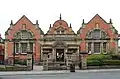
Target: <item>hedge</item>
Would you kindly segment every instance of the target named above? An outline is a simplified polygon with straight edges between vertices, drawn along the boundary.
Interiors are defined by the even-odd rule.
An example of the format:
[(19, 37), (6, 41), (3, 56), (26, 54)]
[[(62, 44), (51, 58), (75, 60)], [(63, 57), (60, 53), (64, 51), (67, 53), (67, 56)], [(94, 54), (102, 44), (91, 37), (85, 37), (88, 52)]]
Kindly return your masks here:
[(15, 64), (26, 65), (27, 65), (27, 60), (15, 60)]
[(105, 60), (101, 61), (97, 60), (88, 60), (87, 63), (88, 66), (98, 66), (111, 65), (120, 65), (120, 60)]
[(88, 66), (99, 66), (103, 64), (98, 60), (88, 60), (87, 63)]
[(109, 60), (113, 58), (109, 55), (99, 54), (91, 54), (90, 56), (89, 54), (87, 60)]
[(8, 66), (4, 67), (0, 67), (0, 71), (23, 71), (27, 70), (27, 67), (23, 67), (11, 66)]
[(120, 65), (120, 60), (104, 60), (103, 63), (103, 65)]

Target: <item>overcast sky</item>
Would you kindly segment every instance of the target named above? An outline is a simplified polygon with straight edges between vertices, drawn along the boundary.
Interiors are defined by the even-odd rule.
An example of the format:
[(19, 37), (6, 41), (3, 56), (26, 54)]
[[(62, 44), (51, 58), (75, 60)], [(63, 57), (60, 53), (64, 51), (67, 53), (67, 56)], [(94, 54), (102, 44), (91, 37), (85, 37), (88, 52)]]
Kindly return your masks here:
[(36, 20), (39, 20), (39, 25), (42, 30), (43, 30), (45, 34), (49, 28), (49, 25), (54, 23), (55, 21), (59, 19), (60, 12), (62, 15), (62, 19), (66, 21), (69, 25), (70, 22), (72, 25), (72, 27), (75, 32), (75, 34), (80, 27), (81, 27), (82, 19), (85, 19), (85, 22), (88, 22), (91, 18), (95, 16), (95, 14), (99, 14), (105, 21), (109, 22), (110, 17), (111, 18), (113, 22), (114, 27), (119, 31), (120, 34), (119, 28), (120, 30), (120, 4), (119, 0), (0, 0), (0, 32), (3, 38), (4, 38), (4, 36), (5, 32), (10, 25), (10, 20), (13, 20), (13, 24), (14, 23), (22, 17), (22, 15), (26, 15), (34, 24)]

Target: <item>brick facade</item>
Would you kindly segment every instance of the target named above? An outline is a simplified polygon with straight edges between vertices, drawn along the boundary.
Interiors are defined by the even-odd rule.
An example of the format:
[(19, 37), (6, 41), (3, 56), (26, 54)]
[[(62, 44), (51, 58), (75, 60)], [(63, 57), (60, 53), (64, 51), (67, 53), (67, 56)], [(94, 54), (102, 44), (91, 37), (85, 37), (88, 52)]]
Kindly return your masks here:
[(111, 19), (110, 18), (110, 22), (108, 23), (97, 14), (87, 23), (85, 23), (83, 19), (82, 27), (78, 30), (78, 33), (80, 37), (82, 40), (80, 44), (81, 50), (82, 51), (87, 51), (87, 46), (88, 40), (92, 42), (92, 41), (96, 41), (97, 39), (90, 39), (87, 38), (87, 34), (91, 31), (97, 29), (104, 31), (107, 35), (106, 38), (103, 39), (103, 38), (98, 39), (98, 41), (99, 39), (101, 43), (102, 42), (106, 41), (108, 46), (107, 48), (108, 50), (114, 48), (115, 48), (116, 52), (118, 51), (118, 34), (117, 30), (113, 27)]
[[(97, 14), (87, 23), (84, 23), (84, 19), (82, 25), (78, 31), (76, 35), (72, 29), (71, 24), (70, 24), (69, 28), (67, 22), (63, 20), (61, 20), (61, 16), (60, 15), (60, 20), (57, 20), (53, 25), (53, 27), (51, 27), (51, 24), (49, 28), (50, 28), (47, 33), (47, 35), (49, 35), (58, 34), (55, 32), (57, 32), (56, 30), (60, 28), (60, 29), (64, 29), (65, 31), (63, 35), (63, 36), (67, 37), (64, 35), (72, 35), (76, 36), (75, 39), (77, 39), (74, 43), (75, 45), (75, 42), (79, 43), (80, 48), (80, 51), (83, 51), (88, 52), (88, 44), (89, 42), (95, 44), (96, 43), (101, 43), (98, 46), (100, 46), (101, 49), (100, 50), (103, 50), (103, 46), (106, 45), (107, 53), (110, 49), (114, 48), (117, 53), (118, 49), (118, 35), (117, 30), (113, 27), (111, 19), (110, 18), (110, 22), (108, 23)], [(27, 43), (31, 42), (33, 45), (33, 54), (34, 60), (35, 62), (39, 62), (41, 58), (41, 56), (40, 58), (42, 52), (41, 49), (41, 42), (43, 45), (44, 40), (43, 38), (46, 34), (45, 35), (41, 29), (44, 27), (40, 26), (40, 28), (37, 20), (35, 24), (33, 24), (24, 14), (14, 25), (12, 21), (11, 22), (10, 27), (8, 29), (5, 33), (5, 59), (10, 59), (12, 62), (13, 57), (13, 53), (17, 50), (17, 46), (14, 50), (14, 43), (18, 43), (15, 45), (19, 44), (18, 46), (21, 47), (22, 44), (26, 42)], [(99, 39), (87, 38), (87, 34), (91, 31), (96, 30), (94, 29), (100, 30), (100, 35), (102, 32), (106, 34), (106, 38), (102, 39), (102, 38)], [(32, 34), (32, 38), (28, 39), (16, 38), (17, 33), (22, 31), (26, 31)], [(18, 52), (16, 52), (15, 57), (21, 59), (26, 59), (26, 54), (28, 54), (24, 52), (23, 54), (20, 49), (22, 48), (19, 48)], [(92, 52), (96, 51), (93, 48)], [(76, 41), (79, 40), (80, 42), (80, 43)], [(97, 46), (96, 45), (93, 45), (93, 46)], [(51, 43), (50, 40), (49, 43)], [(68, 42), (67, 40), (66, 44)], [(27, 46), (29, 45), (28, 43)], [(96, 50), (97, 51), (100, 49)], [(91, 47), (92, 45), (91, 43)], [(103, 51), (99, 51), (101, 52)]]
[[(24, 14), (14, 25), (12, 22), (12, 20), (10, 26), (6, 32), (5, 33), (5, 48), (6, 46), (5, 51), (5, 59), (7, 59), (11, 58), (12, 59), (13, 58), (14, 48), (14, 42), (22, 42), (22, 39), (24, 43), (25, 42), (28, 42), (29, 40), (28, 39), (24, 39), (24, 40), (21, 38), (20, 39), (16, 38), (15, 39), (15, 34), (20, 31), (25, 30), (30, 31), (28, 32), (32, 33), (33, 36), (32, 39), (29, 39), (33, 41), (33, 51), (34, 59), (35, 61), (39, 61), (40, 59), (40, 45), (39, 40), (41, 36), (41, 32), (43, 34), (40, 28), (39, 27), (38, 21), (36, 21), (36, 24), (33, 24)], [(16, 57), (19, 57), (21, 59), (26, 59), (26, 54), (22, 54), (21, 50), (20, 52), (17, 52), (20, 54), (16, 54)], [(16, 39), (16, 41), (13, 40)], [(26, 53), (25, 51), (24, 53)]]

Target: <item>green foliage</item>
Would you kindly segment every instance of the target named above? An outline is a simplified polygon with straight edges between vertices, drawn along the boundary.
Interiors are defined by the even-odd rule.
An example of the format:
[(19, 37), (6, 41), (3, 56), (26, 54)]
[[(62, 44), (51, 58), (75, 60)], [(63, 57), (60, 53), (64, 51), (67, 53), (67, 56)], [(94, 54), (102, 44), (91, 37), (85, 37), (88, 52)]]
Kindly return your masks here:
[(113, 60), (120, 60), (120, 54), (113, 54), (112, 57)]
[(27, 60), (15, 60), (15, 64), (26, 65), (27, 65)]
[(115, 48), (111, 48), (108, 52), (108, 54), (112, 56), (113, 55), (115, 54)]
[(4, 67), (0, 67), (0, 71), (2, 71), (6, 69)]
[(99, 54), (91, 54), (90, 56), (89, 54), (87, 60), (100, 60), (98, 61), (104, 60), (108, 60), (113, 58), (109, 55)]
[[(108, 55), (100, 54), (91, 54), (93, 55), (89, 55), (87, 59), (87, 65), (90, 66), (95, 66), (108, 65), (120, 65), (120, 60), (117, 59), (120, 59), (120, 55), (118, 54), (112, 54)], [(113, 61), (113, 59), (114, 59), (114, 60)], [(115, 61), (115, 59), (116, 59), (116, 60)]]
[(120, 60), (104, 60), (103, 63), (103, 65), (120, 65)]
[(99, 54), (90, 54), (92, 55), (88, 55), (87, 61), (87, 65), (90, 66), (99, 66), (103, 65), (103, 61), (106, 60), (111, 60), (113, 58), (109, 55)]
[(88, 60), (87, 63), (88, 66), (98, 66), (102, 65), (101, 61), (97, 60)]
[(27, 67), (23, 67), (13, 66), (7, 66), (3, 67), (0, 67), (0, 71), (23, 71), (27, 70)]

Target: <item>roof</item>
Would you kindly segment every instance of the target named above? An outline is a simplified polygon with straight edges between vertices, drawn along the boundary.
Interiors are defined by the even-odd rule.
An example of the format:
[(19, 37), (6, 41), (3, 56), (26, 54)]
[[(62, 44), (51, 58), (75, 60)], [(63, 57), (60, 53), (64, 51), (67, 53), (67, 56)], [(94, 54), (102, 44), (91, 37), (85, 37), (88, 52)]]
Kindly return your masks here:
[(87, 24), (91, 22), (91, 21), (97, 17), (101, 19), (102, 20), (107, 24), (107, 22), (98, 14), (96, 14)]

